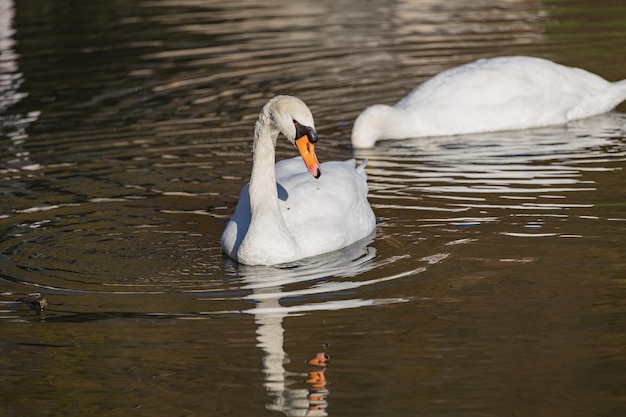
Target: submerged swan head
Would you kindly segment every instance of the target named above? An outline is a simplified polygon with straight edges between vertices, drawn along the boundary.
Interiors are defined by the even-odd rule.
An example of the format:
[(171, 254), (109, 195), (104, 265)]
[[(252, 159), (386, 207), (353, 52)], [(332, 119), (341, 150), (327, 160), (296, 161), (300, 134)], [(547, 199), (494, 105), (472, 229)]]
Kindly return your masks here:
[(374, 146), (377, 140), (386, 138), (387, 134), (386, 130), (389, 125), (389, 121), (395, 109), (390, 106), (378, 104), (368, 107), (360, 113), (354, 123), (351, 136), (352, 146), (355, 148), (370, 148)]
[(267, 103), (264, 107), (255, 126), (255, 137), (254, 148), (255, 152), (258, 142), (263, 136), (262, 132), (269, 127), (272, 134), (273, 146), (275, 146), (278, 133), (282, 133), (290, 142), (296, 146), (311, 175), (318, 179), (321, 174), (320, 167), (314, 149), (314, 143), (318, 141), (318, 136), (314, 126), (313, 116), (310, 110), (302, 100), (292, 96), (281, 95), (274, 98)]

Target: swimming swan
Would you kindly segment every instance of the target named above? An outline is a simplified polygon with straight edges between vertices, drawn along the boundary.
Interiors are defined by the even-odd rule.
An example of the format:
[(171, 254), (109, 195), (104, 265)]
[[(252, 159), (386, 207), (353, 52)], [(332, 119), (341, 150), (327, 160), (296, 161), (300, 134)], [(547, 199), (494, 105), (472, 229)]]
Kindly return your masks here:
[[(253, 162), (250, 181), (242, 190), (233, 216), (228, 223), (222, 235), (221, 244), (226, 254), (240, 263), (250, 265), (271, 265), (289, 262), (341, 249), (369, 236), (375, 230), (375, 217), (367, 199), (368, 189), (364, 170), (365, 162), (355, 168), (355, 160), (319, 163), (313, 147), (317, 137), (311, 111), (300, 99), (290, 96), (277, 96), (269, 101), (263, 108), (255, 125), (253, 145)], [(275, 163), (275, 148), (279, 132), (298, 148), (301, 156)]]
[(372, 148), (377, 140), (464, 134), (530, 128), (564, 123), (608, 112), (626, 99), (626, 80), (612, 83), (586, 70), (564, 66), (545, 59), (521, 56), (483, 59), (443, 71), (417, 87), (393, 106), (375, 105), (366, 108), (357, 118), (353, 127), (351, 140), (354, 148)]

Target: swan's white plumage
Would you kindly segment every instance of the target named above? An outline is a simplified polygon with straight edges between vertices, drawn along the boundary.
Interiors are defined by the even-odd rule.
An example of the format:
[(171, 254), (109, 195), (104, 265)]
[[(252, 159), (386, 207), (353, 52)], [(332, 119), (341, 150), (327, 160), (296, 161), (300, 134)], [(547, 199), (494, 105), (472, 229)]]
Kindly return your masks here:
[(610, 111), (626, 98), (626, 80), (612, 83), (586, 70), (564, 66), (545, 59), (521, 56), (513, 56), (480, 60), (444, 71), (420, 85), (393, 106), (375, 105), (367, 108), (356, 119), (352, 133), (353, 147), (364, 148), (373, 146), (377, 140), (476, 133), (492, 131), (522, 129), (565, 123)]
[(341, 249), (370, 235), (375, 227), (375, 217), (367, 199), (368, 188), (363, 164), (355, 169), (355, 160), (321, 163), (321, 177), (314, 178), (300, 157), (275, 162), (275, 146), (278, 133), (282, 132), (292, 143), (296, 139), (292, 121), (314, 128), (311, 112), (298, 98), (287, 96), (277, 96), (266, 105), (259, 116), (255, 132), (253, 167), (250, 183), (243, 188), (234, 214), (223, 232), (221, 243), (225, 254), (241, 263), (251, 265), (270, 265), (284, 263)]

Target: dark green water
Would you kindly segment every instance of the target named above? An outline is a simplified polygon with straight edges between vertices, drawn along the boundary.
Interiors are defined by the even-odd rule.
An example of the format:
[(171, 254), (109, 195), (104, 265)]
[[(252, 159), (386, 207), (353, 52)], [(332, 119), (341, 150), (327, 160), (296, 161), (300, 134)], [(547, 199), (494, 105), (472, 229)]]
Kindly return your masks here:
[[(361, 109), (373, 103), (394, 103), (423, 80), (444, 69), (482, 57), (518, 54), (536, 55), (590, 70), (610, 80), (626, 79), (626, 4), (610, 1), (456, 1), (310, 2), (120, 1), (0, 1), (0, 416), (265, 416), (280, 415), (477, 417), (492, 416), (621, 416), (626, 414), (626, 176), (626, 109), (568, 125), (526, 131), (384, 143), (374, 150), (354, 152), (348, 144), (352, 122)], [(218, 240), (250, 172), (252, 128), (260, 107), (272, 96), (287, 93), (299, 96), (312, 108), (320, 136), (317, 149), (321, 160), (369, 157), (370, 200), (379, 222), (375, 238), (343, 251), (288, 268), (242, 268), (222, 256)], [(49, 303), (44, 317), (17, 300), (38, 291)], [(305, 362), (324, 350), (332, 358), (325, 369)], [(286, 142), (278, 146), (278, 158), (295, 156)]]

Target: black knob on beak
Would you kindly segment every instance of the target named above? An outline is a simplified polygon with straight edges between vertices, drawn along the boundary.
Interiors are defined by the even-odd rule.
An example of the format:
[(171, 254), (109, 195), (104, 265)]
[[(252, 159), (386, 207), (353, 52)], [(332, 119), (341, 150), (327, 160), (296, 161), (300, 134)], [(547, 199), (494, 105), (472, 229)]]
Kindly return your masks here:
[(294, 124), (296, 128), (296, 140), (306, 135), (310, 143), (316, 143), (318, 140), (318, 135), (314, 128), (307, 126), (305, 126), (294, 120)]

